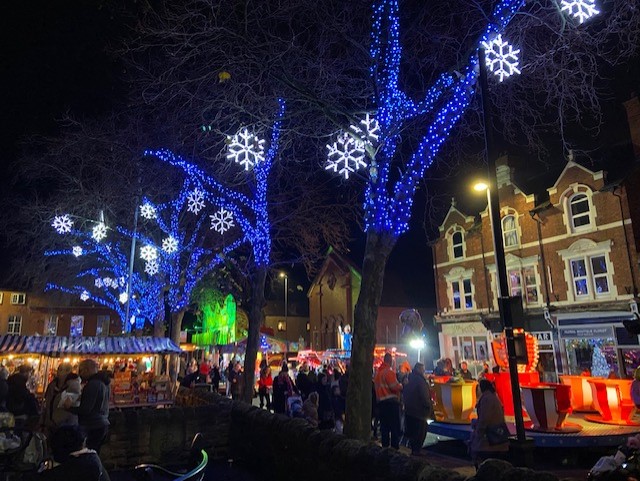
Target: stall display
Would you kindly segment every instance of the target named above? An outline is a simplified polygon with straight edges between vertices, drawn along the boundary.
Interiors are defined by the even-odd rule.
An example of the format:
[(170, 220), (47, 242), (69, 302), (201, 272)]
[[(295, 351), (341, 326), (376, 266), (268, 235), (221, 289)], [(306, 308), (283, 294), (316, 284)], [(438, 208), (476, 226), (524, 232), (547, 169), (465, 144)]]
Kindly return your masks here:
[(635, 409), (631, 396), (631, 388), (632, 380), (592, 378), (587, 381), (591, 387), (594, 406), (599, 414), (590, 414), (585, 417), (588, 421), (607, 424), (640, 426), (640, 424), (631, 419)]

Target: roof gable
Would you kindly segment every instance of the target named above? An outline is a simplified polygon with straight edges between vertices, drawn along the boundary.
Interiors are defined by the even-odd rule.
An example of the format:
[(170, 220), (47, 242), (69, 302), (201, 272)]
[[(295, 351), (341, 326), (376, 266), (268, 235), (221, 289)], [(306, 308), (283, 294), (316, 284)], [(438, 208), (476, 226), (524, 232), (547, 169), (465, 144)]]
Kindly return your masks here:
[(593, 180), (598, 180), (604, 178), (604, 171), (600, 170), (595, 172), (571, 160), (569, 160), (562, 171), (557, 178), (553, 186), (547, 189), (549, 195), (556, 194), (558, 190), (558, 186), (561, 182), (563, 178), (571, 168), (577, 168), (583, 171), (592, 177)]

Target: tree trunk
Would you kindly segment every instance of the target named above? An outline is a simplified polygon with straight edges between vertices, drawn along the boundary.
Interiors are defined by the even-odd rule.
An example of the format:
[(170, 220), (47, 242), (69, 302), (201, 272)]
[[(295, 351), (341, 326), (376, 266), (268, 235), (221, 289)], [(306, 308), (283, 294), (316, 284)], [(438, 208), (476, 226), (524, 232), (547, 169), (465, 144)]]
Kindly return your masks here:
[(354, 313), (353, 342), (349, 372), (347, 395), (345, 428), (344, 433), (349, 437), (365, 441), (369, 441), (371, 437), (371, 412), (373, 357), (376, 338), (376, 326), (378, 310), (382, 292), (384, 274), (388, 258), (397, 240), (391, 233), (385, 232), (381, 233), (369, 232), (367, 236), (363, 265), (361, 289)]
[(180, 336), (183, 318), (185, 313), (185, 308), (177, 312), (173, 313), (172, 314), (171, 335), (171, 339), (178, 347), (180, 343)]
[(259, 267), (252, 281), (251, 290), (251, 299), (249, 307), (249, 315), (248, 330), (244, 368), (244, 385), (243, 389), (242, 400), (248, 403), (252, 402), (254, 392), (255, 376), (255, 366), (260, 340), (260, 328), (263, 323), (263, 309), (265, 301), (264, 294), (268, 266), (263, 267)]
[(160, 338), (161, 337), (165, 337), (165, 324), (164, 319), (160, 318), (158, 318), (154, 321), (153, 328), (153, 336), (156, 337)]

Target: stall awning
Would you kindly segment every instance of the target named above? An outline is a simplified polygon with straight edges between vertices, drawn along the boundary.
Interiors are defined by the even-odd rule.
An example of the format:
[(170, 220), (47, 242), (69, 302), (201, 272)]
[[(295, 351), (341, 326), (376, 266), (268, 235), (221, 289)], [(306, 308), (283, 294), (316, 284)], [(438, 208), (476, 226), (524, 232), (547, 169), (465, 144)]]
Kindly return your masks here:
[(180, 353), (181, 351), (170, 339), (150, 337), (78, 337), (2, 335), (0, 339), (0, 355), (15, 354), (38, 354), (56, 357), (71, 355), (109, 355), (132, 354), (161, 354)]

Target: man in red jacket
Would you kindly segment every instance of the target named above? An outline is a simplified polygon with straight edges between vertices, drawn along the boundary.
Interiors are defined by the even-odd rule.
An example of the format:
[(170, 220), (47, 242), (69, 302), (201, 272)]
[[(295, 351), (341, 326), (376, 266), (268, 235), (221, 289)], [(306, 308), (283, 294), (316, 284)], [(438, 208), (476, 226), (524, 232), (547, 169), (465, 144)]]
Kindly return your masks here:
[(374, 380), (379, 415), (382, 447), (386, 447), (390, 446), (395, 449), (399, 449), (400, 434), (401, 430), (400, 425), (400, 397), (403, 387), (398, 381), (395, 373), (392, 368), (392, 357), (390, 353), (386, 353), (384, 357), (383, 363), (377, 371)]

